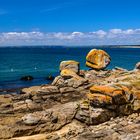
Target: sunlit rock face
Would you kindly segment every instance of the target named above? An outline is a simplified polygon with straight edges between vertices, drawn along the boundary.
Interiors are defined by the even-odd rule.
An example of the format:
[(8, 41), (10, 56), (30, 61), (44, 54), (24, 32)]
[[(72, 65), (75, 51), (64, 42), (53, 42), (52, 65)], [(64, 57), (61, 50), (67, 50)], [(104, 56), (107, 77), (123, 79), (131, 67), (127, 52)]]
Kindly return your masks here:
[(94, 69), (99, 70), (104, 69), (110, 64), (111, 58), (110, 57), (105, 51), (101, 50), (92, 49), (87, 55), (86, 58), (86, 65), (91, 68)]
[(65, 69), (71, 70), (76, 73), (78, 74), (79, 72), (79, 68), (80, 70), (79, 65), (80, 63), (76, 61), (72, 60), (67, 60), (69, 61), (62, 61), (60, 64), (60, 71), (64, 70)]

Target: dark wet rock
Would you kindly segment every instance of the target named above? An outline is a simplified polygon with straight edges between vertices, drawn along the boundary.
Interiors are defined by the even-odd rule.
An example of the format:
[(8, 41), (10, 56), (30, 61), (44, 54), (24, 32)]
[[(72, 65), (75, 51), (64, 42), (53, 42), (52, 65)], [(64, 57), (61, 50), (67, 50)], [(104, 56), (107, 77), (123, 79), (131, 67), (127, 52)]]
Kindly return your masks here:
[(24, 76), (20, 78), (20, 80), (25, 81), (32, 81), (34, 78), (32, 76), (28, 75), (29, 76)]
[(54, 76), (50, 75), (46, 77), (46, 80), (52, 81), (56, 78)]

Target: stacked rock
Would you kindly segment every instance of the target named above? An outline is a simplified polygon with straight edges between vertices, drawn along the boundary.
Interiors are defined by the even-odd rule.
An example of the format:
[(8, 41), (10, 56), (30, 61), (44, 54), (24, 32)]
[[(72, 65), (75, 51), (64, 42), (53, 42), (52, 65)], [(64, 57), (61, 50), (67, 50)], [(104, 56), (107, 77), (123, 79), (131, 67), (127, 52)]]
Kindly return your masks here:
[(70, 70), (78, 74), (80, 69), (80, 63), (76, 61), (72, 60), (67, 60), (69, 61), (62, 61), (60, 64), (60, 71), (64, 70), (65, 69)]
[(79, 62), (73, 60), (69, 60), (67, 61), (62, 61), (60, 64), (60, 76), (56, 77), (52, 84), (53, 85), (60, 87), (70, 87), (77, 88), (82, 85), (86, 83), (88, 81), (83, 78), (79, 76), (80, 68)]

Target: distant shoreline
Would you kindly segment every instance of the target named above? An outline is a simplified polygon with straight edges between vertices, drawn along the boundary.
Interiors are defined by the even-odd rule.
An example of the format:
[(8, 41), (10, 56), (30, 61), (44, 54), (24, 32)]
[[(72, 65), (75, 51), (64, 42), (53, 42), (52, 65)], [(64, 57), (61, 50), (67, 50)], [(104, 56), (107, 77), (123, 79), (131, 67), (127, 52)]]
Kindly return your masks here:
[(95, 47), (100, 48), (140, 48), (140, 45), (76, 45), (72, 46), (66, 45), (68, 46), (61, 45), (63, 46), (59, 45), (27, 45), (23, 46), (25, 45), (22, 46), (18, 45), (20, 46), (15, 46), (11, 45), (13, 46), (0, 46), (0, 48), (91, 48)]

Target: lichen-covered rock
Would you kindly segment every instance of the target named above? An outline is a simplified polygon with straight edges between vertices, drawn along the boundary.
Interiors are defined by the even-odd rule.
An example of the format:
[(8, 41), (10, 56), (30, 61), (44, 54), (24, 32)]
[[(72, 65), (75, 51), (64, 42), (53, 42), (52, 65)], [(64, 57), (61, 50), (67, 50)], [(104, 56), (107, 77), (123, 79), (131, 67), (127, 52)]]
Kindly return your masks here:
[(113, 104), (112, 98), (111, 97), (107, 95), (97, 94), (88, 93), (87, 96), (87, 97), (90, 101), (93, 106), (104, 107), (104, 106)]
[[(118, 87), (108, 86), (92, 86), (90, 89), (90, 91), (93, 95), (93, 97), (95, 93), (95, 95), (97, 94), (101, 94), (103, 96), (104, 94), (104, 97), (108, 97), (108, 96), (112, 98), (112, 101), (115, 101), (111, 103), (113, 103), (118, 105), (120, 104), (124, 104), (128, 102), (128, 100), (124, 90)], [(104, 100), (107, 98), (103, 98)], [(97, 99), (98, 101), (98, 98)], [(100, 103), (100, 100), (99, 101)]]
[(60, 75), (65, 78), (68, 79), (69, 79), (73, 77), (80, 79), (81, 77), (77, 75), (74, 71), (67, 69), (65, 69), (61, 71)]
[(63, 69), (68, 69), (73, 71), (78, 74), (80, 69), (79, 66), (79, 62), (73, 60), (69, 60), (67, 61), (62, 61), (60, 64), (60, 71), (65, 70)]
[(105, 52), (106, 51), (93, 49), (87, 54), (86, 59), (86, 65), (91, 68), (98, 70), (100, 70), (106, 68), (109, 64), (111, 60), (110, 56)]
[(73, 87), (76, 88), (80, 86), (88, 83), (88, 80), (87, 80), (82, 77), (81, 77), (71, 70), (65, 69), (61, 71), (61, 75), (64, 79), (65, 80), (64, 83), (64, 87), (65, 85), (69, 87)]

